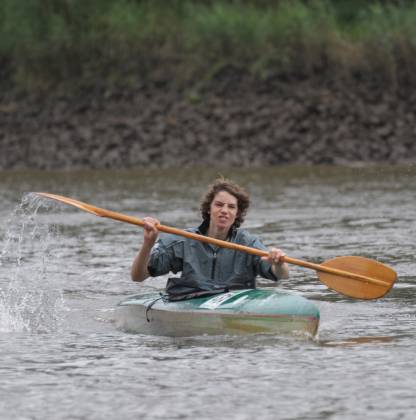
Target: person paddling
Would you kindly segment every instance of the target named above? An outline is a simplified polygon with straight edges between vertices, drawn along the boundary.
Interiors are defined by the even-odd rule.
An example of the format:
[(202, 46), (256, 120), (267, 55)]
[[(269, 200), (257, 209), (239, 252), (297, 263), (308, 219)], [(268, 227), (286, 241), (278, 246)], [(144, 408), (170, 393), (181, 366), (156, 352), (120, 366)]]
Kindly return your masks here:
[[(133, 261), (131, 276), (133, 281), (141, 282), (150, 277), (160, 276), (171, 272), (175, 274), (181, 272), (180, 277), (169, 278), (166, 287), (166, 292), (171, 300), (191, 298), (203, 295), (219, 293), (233, 289), (248, 289), (256, 287), (255, 280), (257, 276), (276, 281), (282, 278), (288, 278), (288, 265), (282, 260), (285, 255), (281, 249), (271, 248), (267, 257), (261, 257), (229, 249), (216, 247), (212, 245), (171, 234), (159, 234), (157, 227), (159, 220), (147, 216), (144, 220), (144, 236), (143, 245)], [(268, 250), (259, 238), (240, 228), (248, 209), (250, 202), (248, 194), (235, 183), (224, 178), (219, 178), (210, 186), (201, 203), (202, 224), (198, 228), (188, 229), (188, 231), (231, 242), (260, 249)]]

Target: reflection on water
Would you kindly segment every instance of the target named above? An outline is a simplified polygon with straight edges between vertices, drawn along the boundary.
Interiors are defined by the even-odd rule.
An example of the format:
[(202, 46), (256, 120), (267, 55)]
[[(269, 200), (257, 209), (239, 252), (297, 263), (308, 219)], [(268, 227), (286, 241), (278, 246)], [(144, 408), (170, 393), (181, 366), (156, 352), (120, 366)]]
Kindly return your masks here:
[[(161, 418), (310, 419), (338, 418), (411, 419), (416, 409), (414, 352), (416, 328), (415, 257), (416, 218), (415, 213), (416, 167), (339, 168), (283, 167), (246, 170), (166, 170), (60, 173), (0, 173), (0, 321), (0, 367), (1, 419), (26, 418), (43, 419)], [(73, 197), (97, 206), (141, 217), (152, 214), (167, 225), (183, 228), (199, 224), (198, 201), (206, 186), (219, 173), (231, 177), (249, 189), (253, 204), (246, 220), (246, 227), (263, 238), (265, 244), (281, 246), (289, 256), (316, 263), (342, 255), (358, 255), (378, 260), (392, 266), (400, 276), (393, 290), (382, 300), (362, 301), (346, 298), (326, 288), (313, 271), (293, 266), (290, 279), (279, 282), (279, 287), (292, 290), (314, 301), (322, 312), (319, 336), (314, 340), (297, 337), (254, 336), (246, 337), (196, 337), (177, 339), (126, 334), (113, 328), (112, 317), (115, 304), (129, 294), (163, 288), (167, 278), (152, 279), (139, 286), (129, 280), (130, 263), (142, 240), (140, 228), (90, 215), (75, 209), (28, 197), (20, 204), (25, 192), (46, 191)]]
[(366, 344), (389, 343), (401, 338), (401, 336), (363, 336), (357, 337), (345, 338), (341, 340), (337, 341), (323, 340), (318, 343), (323, 346), (334, 347), (342, 347)]

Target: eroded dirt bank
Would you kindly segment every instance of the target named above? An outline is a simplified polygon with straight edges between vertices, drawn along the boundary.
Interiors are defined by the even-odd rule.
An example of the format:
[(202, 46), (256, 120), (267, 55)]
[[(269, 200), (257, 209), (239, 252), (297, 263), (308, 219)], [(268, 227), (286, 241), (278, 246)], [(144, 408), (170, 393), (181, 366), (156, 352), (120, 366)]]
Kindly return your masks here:
[(335, 88), (308, 81), (298, 81), (269, 86), (258, 86), (241, 83), (225, 83), (212, 92), (197, 96), (190, 93), (179, 93), (160, 88), (71, 96), (27, 97), (2, 99), (0, 103), (0, 169), (18, 169), (123, 168), (153, 166), (230, 165), (234, 166), (271, 165), (287, 163), (317, 164), (321, 163), (344, 164), (351, 162), (416, 162), (416, 94), (409, 90), (404, 93), (376, 91), (370, 88)]

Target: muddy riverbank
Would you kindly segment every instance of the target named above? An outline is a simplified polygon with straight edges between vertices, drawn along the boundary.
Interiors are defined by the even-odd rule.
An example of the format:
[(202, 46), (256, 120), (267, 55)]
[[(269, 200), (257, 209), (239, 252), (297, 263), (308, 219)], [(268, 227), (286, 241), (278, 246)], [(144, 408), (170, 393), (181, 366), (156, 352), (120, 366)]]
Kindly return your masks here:
[(47, 169), (164, 167), (203, 165), (255, 166), (291, 163), (312, 164), (345, 164), (359, 162), (387, 162), (392, 163), (416, 161), (416, 94), (411, 89), (386, 92), (380, 87), (349, 85), (338, 87), (312, 80), (259, 83), (243, 81), (233, 78), (218, 81), (214, 90), (180, 92), (164, 87), (141, 87), (127, 91), (112, 91), (67, 95), (52, 94), (40, 97), (4, 96), (0, 102), (0, 169)]

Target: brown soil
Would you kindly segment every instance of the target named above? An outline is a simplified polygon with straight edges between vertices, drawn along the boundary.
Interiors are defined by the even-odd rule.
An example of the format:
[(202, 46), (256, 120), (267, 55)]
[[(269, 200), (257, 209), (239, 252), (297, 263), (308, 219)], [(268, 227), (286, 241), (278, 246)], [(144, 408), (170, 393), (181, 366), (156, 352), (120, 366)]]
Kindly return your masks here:
[(29, 96), (4, 98), (0, 100), (0, 169), (51, 169), (161, 167), (178, 167), (198, 165), (223, 166), (255, 166), (288, 163), (311, 164), (347, 164), (351, 162), (411, 162), (416, 160), (416, 94), (377, 90), (370, 87), (345, 86), (337, 88), (309, 80), (258, 84), (237, 81), (218, 82), (215, 91), (207, 91), (199, 96), (158, 87), (124, 91), (76, 95), (39, 97)]

